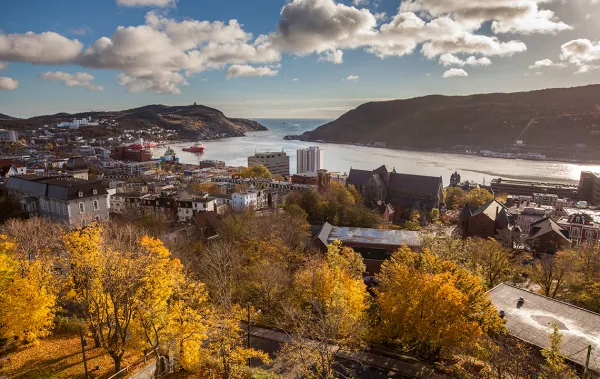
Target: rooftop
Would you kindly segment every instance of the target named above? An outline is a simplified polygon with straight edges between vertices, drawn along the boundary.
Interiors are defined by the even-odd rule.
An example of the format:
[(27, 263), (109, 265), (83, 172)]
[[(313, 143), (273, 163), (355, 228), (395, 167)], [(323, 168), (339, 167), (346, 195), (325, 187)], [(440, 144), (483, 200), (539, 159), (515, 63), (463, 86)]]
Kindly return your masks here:
[(343, 243), (355, 243), (375, 245), (399, 246), (406, 245), (410, 247), (422, 245), (422, 239), (419, 232), (402, 230), (389, 230), (365, 228), (343, 227), (339, 227), (333, 226), (327, 238), (328, 242), (339, 240)]
[(519, 186), (532, 187), (532, 186), (541, 187), (561, 189), (570, 189), (577, 190), (579, 186), (559, 183), (551, 183), (532, 181), (520, 180), (512, 179), (498, 178), (492, 180), (491, 184), (503, 184)]
[[(548, 336), (552, 331), (552, 326), (555, 322), (563, 335), (563, 340), (560, 351), (571, 360), (584, 366), (586, 360), (587, 346), (591, 344), (595, 352), (600, 351), (600, 315), (572, 305), (505, 284), (501, 284), (487, 292), (497, 309), (505, 312), (506, 325), (510, 334), (527, 342), (542, 348), (548, 344)], [(589, 367), (596, 372), (600, 372), (600, 361), (592, 359)], [(520, 297), (524, 298), (524, 303), (519, 306), (518, 301)]]

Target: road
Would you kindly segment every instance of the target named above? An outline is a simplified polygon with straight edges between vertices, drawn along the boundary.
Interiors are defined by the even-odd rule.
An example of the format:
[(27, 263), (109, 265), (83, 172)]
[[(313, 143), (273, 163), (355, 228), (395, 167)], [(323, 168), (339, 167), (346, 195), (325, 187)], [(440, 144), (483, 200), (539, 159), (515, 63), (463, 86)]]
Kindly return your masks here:
[[(357, 379), (378, 379), (391, 378), (395, 379), (414, 378), (427, 378), (434, 372), (431, 368), (421, 363), (414, 360), (409, 360), (403, 361), (366, 352), (357, 352), (353, 353), (339, 353), (337, 357), (341, 367), (353, 370)], [(273, 357), (279, 350), (284, 342), (288, 341), (289, 337), (283, 333), (263, 328), (251, 327), (251, 347), (262, 350), (268, 353)]]

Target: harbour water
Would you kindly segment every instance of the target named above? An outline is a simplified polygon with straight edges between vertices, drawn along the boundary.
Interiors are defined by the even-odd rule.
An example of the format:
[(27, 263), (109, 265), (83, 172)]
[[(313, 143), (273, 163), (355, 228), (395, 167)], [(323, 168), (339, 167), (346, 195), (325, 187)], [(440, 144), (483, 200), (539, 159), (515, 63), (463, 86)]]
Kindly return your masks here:
[[(202, 154), (183, 152), (183, 148), (190, 146), (194, 143), (182, 143), (169, 146), (176, 151), (182, 163), (196, 164), (200, 160), (223, 160), (230, 166), (247, 166), (247, 158), (256, 152), (273, 151), (285, 151), (290, 157), (290, 169), (293, 174), (296, 170), (296, 150), (316, 145), (325, 150), (325, 168), (330, 171), (344, 173), (349, 171), (351, 167), (359, 169), (374, 169), (383, 164), (393, 167), (399, 172), (433, 176), (442, 176), (446, 185), (452, 172), (458, 171), (463, 179), (489, 183), (493, 179), (497, 177), (566, 183), (578, 182), (582, 170), (600, 171), (600, 166), (596, 166), (548, 161), (536, 161), (494, 158), (455, 154), (412, 151), (333, 144), (282, 140), (285, 135), (297, 135), (320, 126), (328, 121), (320, 119), (256, 119), (262, 124), (267, 127), (268, 131), (250, 132), (244, 137), (229, 138), (203, 142), (206, 150)], [(156, 148), (155, 156), (162, 155), (166, 148)]]

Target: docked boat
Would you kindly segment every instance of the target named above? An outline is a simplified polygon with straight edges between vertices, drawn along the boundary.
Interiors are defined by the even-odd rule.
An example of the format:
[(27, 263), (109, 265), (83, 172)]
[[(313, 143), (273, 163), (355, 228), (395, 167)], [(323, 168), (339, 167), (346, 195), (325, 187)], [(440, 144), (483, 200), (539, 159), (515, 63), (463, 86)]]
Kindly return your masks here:
[(196, 143), (192, 146), (185, 148), (182, 149), (183, 151), (188, 152), (198, 153), (203, 152), (205, 148), (200, 142)]
[(164, 154), (160, 159), (162, 161), (166, 163), (178, 163), (179, 161), (179, 157), (178, 157), (173, 149), (169, 147), (167, 147), (167, 149)]

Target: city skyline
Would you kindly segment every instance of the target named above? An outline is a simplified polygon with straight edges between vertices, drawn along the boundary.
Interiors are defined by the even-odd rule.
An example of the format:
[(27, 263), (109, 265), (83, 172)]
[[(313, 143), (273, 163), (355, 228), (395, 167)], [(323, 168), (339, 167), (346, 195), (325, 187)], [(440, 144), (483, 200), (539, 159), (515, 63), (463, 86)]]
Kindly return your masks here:
[(37, 0), (16, 2), (0, 16), (0, 113), (21, 117), (55, 113), (126, 109), (149, 104), (202, 104), (215, 107), (232, 117), (271, 118), (301, 117), (334, 118), (364, 102), (438, 94), (457, 95), (491, 92), (510, 92), (555, 87), (568, 87), (596, 83), (600, 77), (600, 45), (598, 41), (600, 4), (597, 0), (550, 1), (540, 0), (447, 1), (431, 0), (394, 1), (388, 0), (312, 0), (239, 2), (218, 3), (167, 0), (63, 1), (59, 7)]

